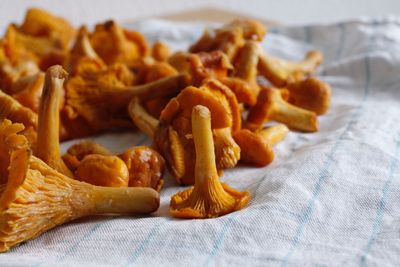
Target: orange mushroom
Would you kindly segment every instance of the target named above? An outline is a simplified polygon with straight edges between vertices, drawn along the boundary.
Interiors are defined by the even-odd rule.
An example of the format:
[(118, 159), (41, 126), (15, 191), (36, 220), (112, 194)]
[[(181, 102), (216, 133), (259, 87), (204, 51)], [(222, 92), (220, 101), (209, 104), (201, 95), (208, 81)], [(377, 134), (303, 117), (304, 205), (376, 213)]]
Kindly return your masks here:
[(261, 88), (259, 87), (256, 80), (258, 71), (257, 68), (259, 55), (258, 50), (259, 50), (258, 45), (255, 41), (247, 41), (244, 46), (240, 49), (237, 57), (235, 60), (235, 76), (247, 82), (252, 90), (252, 93), (256, 98)]
[(77, 167), (74, 173), (75, 179), (92, 184), (93, 185), (111, 187), (127, 187), (129, 182), (129, 172), (127, 167), (125, 163), (120, 158), (116, 156), (96, 154), (91, 154), (84, 157)]
[(189, 184), (193, 184), (194, 158), (195, 158), (194, 147), (190, 125), (192, 108), (196, 105), (201, 104), (209, 108), (213, 117), (213, 130), (215, 141), (215, 147), (217, 158), (217, 165), (219, 169), (231, 168), (235, 166), (240, 156), (240, 148), (235, 142), (232, 137), (232, 133), (240, 129), (241, 123), (240, 110), (235, 95), (226, 87), (214, 79), (207, 79), (201, 87), (188, 87), (181, 92), (178, 96), (170, 100), (167, 105), (161, 113), (159, 121), (148, 114), (137, 99), (133, 99), (128, 107), (128, 111), (132, 119), (138, 128), (153, 138), (155, 147), (164, 157), (168, 163), (169, 170), (179, 183)]
[(320, 80), (314, 77), (311, 77), (304, 80), (298, 82), (286, 84), (288, 85), (286, 87), (289, 92), (289, 97), (288, 102), (294, 105), (315, 112), (318, 116), (326, 113), (330, 106), (331, 94), (331, 87), (327, 83)]
[(234, 60), (233, 59), (238, 51), (244, 44), (246, 40), (252, 40), (261, 41), (266, 33), (266, 28), (260, 23), (254, 20), (244, 19), (237, 19), (227, 24), (211, 33), (209, 30), (205, 30), (203, 36), (194, 44), (190, 47), (189, 51), (194, 53), (199, 52), (208, 52), (213, 51), (220, 50), (226, 54), (230, 60)]
[(241, 161), (250, 164), (261, 167), (267, 165), (272, 162), (274, 158), (274, 154), (272, 146), (280, 141), (285, 137), (289, 130), (285, 125), (276, 125), (271, 127), (260, 130), (254, 133), (246, 129), (242, 129), (234, 134), (234, 138), (237, 143), (240, 147), (241, 151)]
[(195, 86), (199, 86), (203, 81), (204, 79), (211, 78), (221, 79), (227, 76), (230, 69), (232, 69), (232, 65), (226, 55), (220, 51), (216, 51), (208, 53), (201, 53), (197, 54), (182, 52), (178, 52), (173, 55), (168, 59), (168, 63), (181, 73), (187, 74), (191, 79), (191, 84)]
[(45, 75), (43, 72), (39, 72), (39, 73), (29, 76), (18, 79), (13, 85), (12, 88), (13, 93), (12, 97), (22, 104), (24, 106), (29, 108), (33, 111), (37, 113), (39, 109), (40, 98), (42, 93), (42, 91), (44, 84), (44, 79)]
[(65, 49), (69, 47), (71, 41), (75, 35), (75, 30), (70, 23), (66, 20), (60, 17), (54, 15), (44, 10), (36, 8), (30, 8), (27, 12), (23, 24), (18, 28), (22, 33), (33, 36), (38, 37), (46, 38), (52, 40), (60, 46), (60, 47)]
[(37, 147), (35, 153), (36, 156), (41, 159), (47, 164), (59, 172), (69, 177), (73, 177), (72, 173), (65, 164), (61, 157), (59, 141), (60, 125), (60, 117), (59, 115), (60, 105), (63, 89), (63, 84), (68, 75), (62, 67), (57, 65), (49, 68), (46, 72), (45, 83), (42, 96), (40, 102), (38, 127), (37, 136)]
[(260, 129), (265, 121), (277, 121), (285, 124), (290, 128), (301, 131), (308, 132), (314, 132), (318, 130), (318, 126), (317, 117), (315, 113), (292, 105), (284, 100), (282, 96), (283, 92), (281, 90), (270, 88), (264, 88), (259, 93), (256, 105), (251, 108), (247, 120), (246, 127), (252, 130)]
[(196, 154), (195, 170), (194, 174), (195, 178), (194, 187), (178, 193), (171, 197), (170, 208), (170, 212), (174, 217), (183, 218), (211, 218), (221, 216), (238, 210), (246, 206), (250, 199), (250, 192), (240, 192), (219, 181), (215, 160), (213, 138), (211, 124), (211, 112), (204, 106), (198, 106), (193, 107), (192, 120), (191, 118), (193, 137), (195, 146)]
[(156, 151), (149, 147), (143, 146), (131, 147), (119, 156), (125, 163), (128, 169), (129, 173), (129, 187), (149, 187), (155, 189), (156, 191), (160, 191), (163, 184), (164, 183), (163, 176), (165, 168), (165, 161), (161, 155)]
[(66, 63), (67, 69), (72, 75), (84, 75), (88, 73), (94, 73), (101, 70), (105, 70), (106, 66), (102, 59), (100, 58), (94, 50), (90, 42), (88, 32), (86, 27), (82, 26), (79, 30), (75, 43), (70, 52)]
[(265, 53), (264, 54), (260, 48), (259, 53), (260, 55), (258, 67), (259, 73), (269, 80), (274, 86), (278, 87), (282, 87), (286, 86), (286, 84), (302, 80), (314, 72), (321, 63), (323, 59), (322, 53), (318, 51), (314, 50), (308, 52), (305, 57), (303, 61), (297, 62), (286, 61), (281, 59), (271, 57)]
[(166, 61), (169, 57), (171, 53), (170, 48), (165, 43), (158, 41), (153, 44), (151, 53), (153, 58), (157, 61)]
[(62, 115), (65, 132), (62, 139), (64, 140), (76, 137), (80, 137), (114, 128), (131, 128), (132, 124), (129, 119), (126, 111), (129, 100), (136, 96), (144, 100), (154, 98), (168, 96), (172, 96), (186, 86), (186, 79), (184, 75), (176, 75), (138, 86), (117, 86), (104, 82), (99, 82), (98, 80), (86, 79), (79, 76), (74, 77), (69, 80), (66, 85), (66, 89), (65, 104)]
[[(26, 139), (17, 132), (23, 129), (23, 124), (13, 124), (9, 121), (4, 120), (0, 122), (0, 147), (5, 148), (0, 151), (1, 180), (8, 183), (1, 188), (0, 203), (0, 252), (6, 251), (22, 242), (32, 239), (59, 225), (82, 217), (99, 214), (140, 214), (153, 212), (159, 208), (159, 194), (151, 188), (115, 188), (95, 186), (66, 177), (53, 169), (36, 157), (32, 156)], [(3, 166), (8, 165), (5, 172)]]
[(91, 42), (94, 49), (97, 53), (107, 64), (120, 63), (124, 63), (130, 65), (135, 64), (135, 62), (148, 53), (147, 42), (141, 34), (136, 32), (130, 32), (123, 29), (120, 25), (111, 20), (101, 24), (96, 25), (95, 30), (91, 36)]

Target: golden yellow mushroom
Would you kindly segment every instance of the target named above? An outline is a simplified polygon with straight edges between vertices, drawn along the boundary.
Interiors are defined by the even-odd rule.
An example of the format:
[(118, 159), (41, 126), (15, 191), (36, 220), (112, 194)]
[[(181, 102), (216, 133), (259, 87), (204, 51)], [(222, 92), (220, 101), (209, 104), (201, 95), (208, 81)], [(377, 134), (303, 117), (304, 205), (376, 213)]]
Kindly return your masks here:
[(65, 164), (61, 157), (59, 141), (60, 125), (60, 118), (59, 113), (64, 81), (68, 75), (64, 69), (60, 66), (55, 65), (49, 68), (46, 72), (45, 79), (45, 83), (40, 103), (37, 142), (37, 147), (35, 153), (36, 156), (41, 159), (47, 164), (59, 172), (72, 178), (73, 174), (72, 173)]
[[(0, 252), (6, 251), (22, 242), (35, 238), (50, 229), (62, 224), (81, 217), (99, 214), (113, 214), (151, 213), (159, 208), (159, 194), (151, 188), (115, 188), (95, 186), (66, 177), (53, 169), (40, 160), (32, 155), (25, 138), (16, 133), (24, 128), (22, 124), (12, 124), (7, 120), (2, 120), (0, 124), (0, 147), (5, 148), (0, 151), (0, 173), (2, 181), (6, 180), (7, 184), (1, 187), (0, 206)], [(5, 171), (4, 168), (5, 164), (9, 164)]]
[(330, 106), (331, 98), (331, 87), (327, 83), (320, 80), (314, 77), (310, 77), (306, 79), (298, 82), (292, 83), (287, 84), (286, 88), (289, 92), (289, 97), (288, 102), (294, 105), (315, 112), (318, 116), (326, 113)]
[(297, 107), (285, 101), (282, 95), (284, 91), (272, 88), (264, 88), (259, 93), (256, 105), (251, 108), (247, 119), (247, 123), (246, 127), (254, 131), (261, 128), (264, 121), (271, 121), (269, 120), (280, 122), (285, 124), (292, 129), (307, 132), (314, 132), (318, 130), (317, 116), (314, 112)]
[(194, 187), (178, 193), (171, 197), (170, 208), (170, 212), (174, 217), (183, 218), (209, 218), (221, 216), (238, 210), (244, 207), (248, 203), (251, 198), (249, 192), (240, 192), (219, 181), (215, 160), (213, 137), (211, 127), (211, 113), (205, 106), (194, 106), (192, 114), (192, 129), (196, 152), (195, 175), (195, 180)]
[(236, 142), (240, 147), (241, 154), (240, 161), (249, 164), (261, 167), (269, 164), (273, 161), (274, 157), (274, 153), (272, 147), (275, 144), (284, 139), (289, 130), (286, 126), (281, 124), (262, 129), (256, 132), (252, 132), (247, 129), (242, 129), (234, 134), (234, 138)]
[(308, 52), (303, 60), (299, 62), (294, 62), (276, 58), (270, 56), (265, 53), (263, 53), (261, 49), (259, 49), (260, 57), (258, 66), (259, 74), (265, 76), (274, 86), (279, 87), (284, 87), (287, 83), (300, 81), (307, 77), (308, 75), (312, 74), (321, 63), (323, 59), (323, 56), (321, 52), (314, 50)]
[(74, 173), (76, 179), (94, 185), (112, 187), (127, 187), (129, 182), (129, 172), (127, 167), (125, 163), (119, 157), (115, 156), (104, 155), (96, 154), (92, 154), (84, 157), (78, 166)]

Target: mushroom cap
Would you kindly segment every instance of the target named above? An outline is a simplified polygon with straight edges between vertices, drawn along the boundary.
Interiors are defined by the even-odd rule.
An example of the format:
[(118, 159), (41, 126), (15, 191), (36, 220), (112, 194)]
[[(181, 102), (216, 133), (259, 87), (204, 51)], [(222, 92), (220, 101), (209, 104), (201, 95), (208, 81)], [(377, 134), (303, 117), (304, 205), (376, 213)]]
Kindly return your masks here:
[(181, 73), (189, 74), (193, 85), (198, 86), (202, 83), (204, 79), (209, 78), (215, 78), (220, 79), (227, 76), (228, 72), (232, 67), (227, 56), (223, 52), (219, 51), (213, 51), (215, 52), (201, 53), (196, 54), (184, 52), (178, 52), (171, 56), (168, 61), (173, 67)]
[(74, 174), (75, 178), (81, 181), (100, 186), (117, 187), (127, 187), (129, 182), (129, 172), (125, 162), (118, 157), (114, 156), (95, 154), (91, 154), (86, 156), (85, 156), (78, 166)]
[(23, 23), (19, 29), (25, 34), (38, 37), (45, 37), (57, 41), (62, 48), (68, 48), (71, 41), (75, 35), (75, 30), (71, 24), (66, 20), (60, 17), (54, 15), (44, 10), (37, 8), (30, 8), (26, 13), (25, 18)]
[[(221, 104), (220, 100), (214, 96), (212, 92), (207, 90), (201, 90), (192, 86), (190, 86), (181, 91), (181, 93), (176, 97), (171, 99), (165, 108), (161, 113), (159, 122), (169, 124), (178, 118), (186, 118), (186, 120), (179, 120), (190, 122), (191, 112), (194, 106), (199, 105), (203, 105), (208, 107), (211, 113), (212, 118), (212, 128), (223, 128), (232, 126), (232, 116), (223, 104)], [(188, 127), (176, 127), (176, 129), (185, 128), (183, 129), (188, 129)], [(190, 124), (189, 127), (190, 130)]]
[(310, 77), (302, 81), (294, 83), (288, 83), (287, 87), (290, 93), (289, 96), (289, 102), (294, 105), (314, 112), (319, 115), (326, 113), (330, 106), (331, 94), (331, 87), (327, 83), (320, 80), (314, 77)]
[(15, 99), (19, 102), (24, 106), (29, 108), (33, 111), (37, 113), (39, 108), (40, 99), (44, 83), (44, 75), (43, 71), (28, 77), (21, 78), (13, 84), (13, 91), (18, 93), (16, 93), (11, 96)]
[(119, 156), (125, 163), (128, 168), (129, 172), (129, 186), (136, 187), (150, 187), (160, 192), (163, 181), (163, 176), (165, 168), (165, 161), (161, 155), (158, 152), (151, 148), (146, 146), (138, 146), (136, 147), (132, 147), (127, 150)]
[(259, 166), (265, 166), (272, 162), (274, 158), (274, 153), (272, 147), (264, 141), (262, 137), (252, 132), (247, 129), (242, 129), (234, 134), (233, 136), (235, 140), (240, 147), (241, 153), (241, 161), (252, 165)]
[(91, 42), (94, 49), (103, 60), (108, 64), (119, 62), (128, 64), (133, 64), (147, 53), (147, 43), (144, 37), (140, 33), (124, 30), (120, 25), (113, 21), (108, 21), (103, 24), (98, 24), (95, 26), (95, 30), (91, 36)]

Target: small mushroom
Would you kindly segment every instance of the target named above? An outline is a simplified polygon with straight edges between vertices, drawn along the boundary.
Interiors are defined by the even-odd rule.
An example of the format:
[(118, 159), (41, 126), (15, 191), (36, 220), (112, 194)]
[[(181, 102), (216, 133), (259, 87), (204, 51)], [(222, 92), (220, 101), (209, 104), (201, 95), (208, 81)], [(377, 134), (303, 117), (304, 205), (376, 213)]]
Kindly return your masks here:
[(50, 39), (46, 37), (42, 36), (35, 36), (26, 34), (22, 32), (14, 25), (10, 25), (7, 29), (5, 36), (9, 46), (11, 58), (28, 59), (32, 60), (39, 64), (42, 59), (43, 58), (50, 53), (56, 51), (64, 51), (62, 45), (59, 40), (55, 39)]
[(17, 93), (20, 88), (16, 83), (22, 79), (36, 75), (40, 72), (38, 65), (34, 61), (27, 59), (20, 59), (13, 62), (6, 60), (0, 63), (0, 87), (6, 93), (11, 95)]
[(69, 177), (73, 177), (72, 173), (65, 164), (61, 157), (59, 141), (60, 125), (60, 117), (59, 113), (60, 109), (60, 105), (63, 89), (63, 84), (68, 75), (64, 69), (60, 66), (55, 65), (49, 68), (46, 72), (44, 88), (40, 103), (37, 137), (37, 147), (35, 153), (35, 155), (57, 171)]
[(92, 154), (84, 157), (83, 159), (77, 167), (74, 173), (75, 179), (94, 185), (100, 186), (113, 187), (127, 187), (129, 182), (129, 172), (125, 162), (116, 156), (96, 154)]
[(168, 63), (172, 65), (179, 73), (183, 73), (188, 74), (191, 80), (190, 84), (197, 86), (201, 85), (205, 79), (210, 78), (221, 79), (227, 76), (229, 71), (233, 68), (229, 60), (225, 54), (220, 51), (213, 51), (215, 52), (193, 54), (195, 53), (178, 52), (173, 55), (168, 59)]
[(172, 175), (177, 179), (178, 183), (189, 184), (193, 184), (194, 163), (195, 155), (191, 129), (191, 111), (193, 107), (199, 104), (206, 106), (211, 112), (213, 119), (212, 126), (214, 133), (215, 143), (215, 147), (217, 158), (217, 165), (219, 169), (231, 168), (235, 166), (240, 157), (240, 149), (232, 137), (232, 133), (240, 129), (241, 123), (240, 110), (235, 96), (231, 91), (216, 80), (208, 78), (200, 88), (192, 87), (188, 87), (181, 92), (178, 96), (170, 100), (167, 105), (161, 113), (159, 121), (148, 114), (137, 99), (133, 99), (130, 103), (129, 108), (129, 113), (136, 126), (153, 138), (155, 148), (161, 153), (168, 163), (167, 165)]
[(37, 114), (30, 109), (20, 104), (17, 100), (6, 94), (0, 90), (0, 119), (5, 118), (9, 119), (13, 122), (18, 122), (23, 124), (27, 127), (32, 128), (36, 131), (38, 124), (38, 118)]
[(78, 143), (73, 145), (72, 145), (62, 157), (63, 161), (72, 172), (75, 172), (77, 168), (81, 162), (87, 155), (96, 154), (107, 156), (111, 156), (112, 154), (108, 149), (90, 140), (83, 140)]
[(296, 82), (302, 80), (314, 72), (321, 63), (323, 59), (322, 53), (318, 51), (314, 50), (308, 52), (305, 57), (303, 61), (297, 62), (286, 61), (281, 59), (271, 57), (265, 53), (259, 48), (259, 55), (260, 55), (258, 67), (259, 73), (269, 80), (274, 86), (279, 87), (285, 87), (289, 83)]
[(284, 125), (276, 125), (260, 130), (256, 132), (252, 132), (247, 129), (242, 129), (234, 134), (234, 138), (237, 143), (240, 147), (241, 155), (241, 161), (249, 164), (261, 167), (270, 164), (274, 158), (274, 154), (272, 146), (280, 141), (285, 138), (285, 137), (288, 132), (288, 128)]
[(319, 115), (326, 113), (330, 106), (331, 94), (331, 87), (327, 83), (320, 80), (314, 77), (310, 77), (306, 79), (298, 82), (286, 84), (288, 85), (286, 87), (289, 92), (289, 97), (288, 102), (294, 105), (314, 112)]
[(66, 85), (66, 94), (65, 105), (63, 111), (63, 125), (66, 131), (62, 138), (63, 140), (77, 137), (81, 137), (114, 128), (131, 128), (132, 124), (128, 117), (126, 109), (130, 100), (134, 97), (138, 97), (143, 100), (160, 97), (168, 96), (172, 96), (177, 93), (186, 86), (186, 80), (185, 75), (176, 75), (138, 86), (116, 86), (86, 79), (79, 76), (74, 77), (69, 80)]
[[(163, 183), (163, 176), (165, 168), (165, 161), (159, 153), (150, 147), (144, 146), (138, 146), (129, 148), (121, 154), (116, 156), (121, 160), (117, 160), (115, 156), (106, 148), (90, 140), (85, 140), (75, 144), (68, 149), (66, 154), (63, 155), (63, 159), (66, 164), (75, 174), (76, 178), (95, 185), (110, 186), (119, 186), (146, 187), (150, 187), (160, 192)], [(127, 169), (127, 176), (124, 169)]]
[(235, 76), (247, 82), (252, 90), (254, 97), (258, 97), (257, 96), (260, 90), (260, 88), (257, 83), (257, 76), (258, 70), (257, 68), (259, 57), (258, 49), (259, 50), (258, 44), (254, 41), (247, 41), (243, 47), (239, 51), (238, 55), (235, 60)]
[(301, 131), (308, 132), (314, 132), (318, 130), (318, 126), (317, 117), (315, 113), (292, 105), (285, 101), (282, 96), (283, 92), (280, 90), (272, 88), (265, 88), (260, 91), (258, 96), (256, 105), (251, 108), (247, 120), (246, 128), (253, 130), (261, 128), (264, 121), (277, 121), (285, 124), (290, 128)]
[[(159, 208), (159, 194), (151, 188), (115, 188), (95, 186), (66, 177), (53, 169), (36, 157), (32, 156), (26, 140), (22, 135), (15, 134), (15, 129), (7, 130), (15, 125), (4, 119), (0, 124), (1, 133), (8, 132), (0, 142), (7, 145), (7, 151), (1, 150), (0, 154), (8, 152), (8, 159), (7, 178), (1, 180), (7, 180), (7, 184), (1, 189), (0, 204), (0, 251), (3, 252), (25, 241), (32, 239), (53, 228), (64, 223), (83, 217), (99, 214), (140, 214), (153, 212)], [(23, 128), (22, 124), (18, 124), (19, 130)], [(4, 165), (2, 156), (0, 166)]]
[(162, 42), (158, 41), (153, 44), (151, 53), (153, 58), (157, 61), (167, 61), (171, 53), (170, 49), (167, 44), (166, 44)]
[(103, 24), (96, 25), (95, 30), (91, 36), (91, 42), (94, 49), (97, 53), (107, 64), (120, 63), (133, 64), (142, 57), (146, 55), (148, 49), (147, 47), (147, 43), (141, 33), (125, 31), (120, 25), (113, 21), (108, 21)]
[(18, 79), (13, 85), (12, 88), (13, 93), (12, 97), (24, 106), (29, 108), (33, 111), (37, 113), (39, 109), (40, 98), (41, 96), (44, 83), (44, 79), (45, 75), (43, 72), (39, 72), (39, 73), (29, 76)]
[(261, 41), (266, 33), (266, 28), (260, 23), (254, 20), (244, 19), (237, 19), (212, 32), (206, 30), (201, 38), (194, 44), (190, 47), (189, 51), (194, 53), (199, 52), (209, 52), (213, 51), (220, 50), (226, 54), (231, 61), (234, 58), (239, 49), (243, 46), (246, 40), (252, 40)]
[(163, 176), (165, 169), (165, 161), (161, 155), (156, 151), (150, 147), (142, 146), (138, 146), (127, 149), (124, 153), (118, 156), (125, 162), (129, 172), (129, 187), (149, 187), (154, 189), (159, 192), (164, 182)]
[(218, 80), (222, 83), (232, 90), (231, 91), (235, 94), (235, 95), (239, 103), (243, 103), (249, 106), (254, 106), (256, 103), (257, 99), (257, 95), (254, 94), (254, 90), (250, 85), (249, 83), (245, 81), (240, 78), (234, 77), (225, 77), (221, 79)]
[(65, 64), (67, 67), (67, 69), (73, 76), (78, 75), (85, 75), (87, 72), (92, 73), (97, 71), (104, 70), (106, 66), (102, 59), (97, 55), (90, 42), (87, 29), (84, 25), (79, 30), (75, 43), (70, 51), (67, 62)]
[(25, 18), (23, 24), (19, 28), (20, 31), (25, 34), (37, 37), (42, 37), (50, 39), (59, 44), (60, 47), (66, 49), (69, 47), (71, 41), (75, 35), (75, 30), (70, 23), (66, 20), (60, 17), (54, 15), (44, 10), (36, 8), (30, 8), (26, 13)]
[(249, 192), (240, 192), (219, 181), (215, 160), (213, 137), (211, 127), (211, 113), (205, 106), (194, 106), (192, 116), (192, 130), (196, 153), (195, 174), (195, 180), (194, 187), (178, 193), (171, 197), (170, 206), (170, 212), (174, 217), (183, 218), (211, 218), (220, 216), (242, 209), (248, 203), (251, 198)]

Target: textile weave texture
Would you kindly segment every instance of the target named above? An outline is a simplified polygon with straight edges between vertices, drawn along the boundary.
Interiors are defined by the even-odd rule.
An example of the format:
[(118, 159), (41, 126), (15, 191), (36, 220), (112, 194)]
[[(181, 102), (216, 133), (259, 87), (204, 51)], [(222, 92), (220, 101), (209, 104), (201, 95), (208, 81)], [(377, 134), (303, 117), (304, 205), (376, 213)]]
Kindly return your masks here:
[[(169, 176), (162, 193), (160, 210), (150, 217), (119, 217), (101, 216), (79, 220), (56, 228), (36, 238), (0, 255), (0, 266), (122, 266), (339, 266), (400, 266), (400, 19), (395, 17), (367, 18), (330, 25), (315, 25), (271, 28), (263, 43), (268, 54), (292, 60), (301, 60), (308, 50), (317, 49), (323, 52), (325, 59), (317, 76), (331, 84), (333, 90), (332, 107), (326, 115), (319, 117), (320, 131), (311, 134), (290, 132), (284, 141), (275, 146), (275, 161), (265, 168), (239, 167), (225, 172), (221, 179), (237, 189), (250, 191), (253, 197), (249, 205), (242, 210), (216, 219), (196, 220), (179, 220), (171, 218), (168, 213), (170, 195), (183, 188), (177, 186)], [(205, 25), (201, 23), (188, 24), (146, 19), (126, 26), (142, 32), (152, 41), (159, 40), (167, 42), (175, 50), (184, 49), (201, 35)], [(94, 139), (116, 152), (135, 144), (150, 144), (149, 140), (137, 133), (99, 135)], [(62, 145), (65, 151), (70, 142)]]

